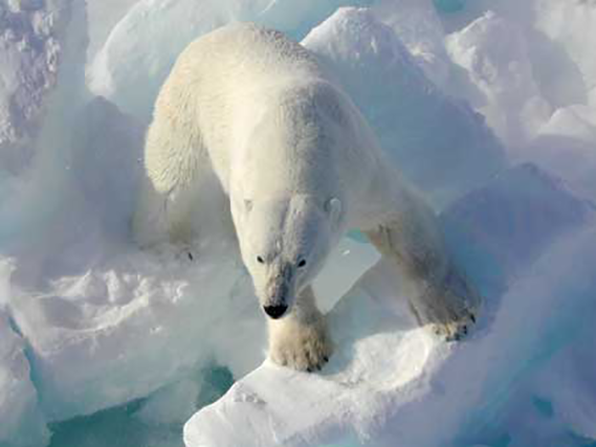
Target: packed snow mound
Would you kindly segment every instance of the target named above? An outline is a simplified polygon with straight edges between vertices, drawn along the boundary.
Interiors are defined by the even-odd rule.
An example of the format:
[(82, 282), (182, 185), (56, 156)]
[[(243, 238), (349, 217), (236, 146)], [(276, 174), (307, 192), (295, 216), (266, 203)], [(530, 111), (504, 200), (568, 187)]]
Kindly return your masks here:
[[(595, 307), (590, 292), (596, 283), (590, 269), (581, 259), (596, 259), (596, 228), (593, 220), (587, 218), (574, 225), (555, 220), (550, 228), (538, 228), (543, 255), (528, 256), (517, 263), (518, 282), (510, 271), (505, 272), (508, 288), (489, 292), (484, 317), (470, 338), (459, 344), (444, 344), (412, 320), (391, 265), (383, 260), (365, 274), (329, 314), (336, 350), (329, 364), (317, 375), (296, 372), (267, 363), (236, 383), (222, 399), (198, 412), (185, 426), (186, 447), (348, 445), (387, 446), (402, 445), (493, 445), (505, 433), (518, 445), (532, 444), (531, 431), (525, 426), (539, 416), (539, 408), (525, 414), (519, 410), (533, 405), (535, 392), (552, 406), (551, 396), (565, 400), (566, 393), (555, 390), (543, 395), (532, 379), (545, 371), (538, 367), (546, 365), (556, 372), (570, 355), (583, 355), (588, 352), (587, 346), (578, 354), (575, 341), (587, 332), (596, 338), (596, 332), (584, 313)], [(490, 247), (500, 246), (505, 259), (513, 259), (521, 249), (510, 235), (507, 222), (514, 221), (521, 202), (533, 209), (567, 210), (576, 216), (585, 215), (587, 204), (561, 190), (554, 181), (533, 167), (523, 166), (509, 172), (508, 177), (514, 185), (507, 191), (499, 180), (479, 193), (488, 197), (501, 197), (504, 218), (494, 223), (494, 231), (486, 235)], [(452, 213), (458, 215), (462, 206), (471, 215), (463, 247), (475, 247), (475, 232), (491, 219), (493, 210), (471, 193)], [(549, 433), (571, 440), (575, 433), (565, 433), (561, 426), (563, 415), (540, 421)], [(513, 424), (494, 422), (494, 416), (504, 409), (515, 412), (519, 419)], [(501, 393), (518, 379), (525, 387), (511, 395)], [(516, 187), (527, 186), (531, 189), (525, 199), (518, 200)], [(482, 255), (467, 258), (467, 265), (488, 260)], [(574, 304), (563, 310), (569, 296), (573, 296)], [(476, 279), (483, 290), (487, 285), (480, 275)], [(521, 243), (532, 252), (533, 240)], [(568, 325), (575, 321), (580, 325), (570, 332)], [(585, 383), (582, 389), (588, 391), (593, 385)]]
[(476, 91), (467, 90), (464, 94), (474, 107), (486, 116), (488, 123), (508, 146), (516, 147), (525, 143), (537, 133), (539, 128), (550, 116), (550, 106), (542, 97), (535, 80), (525, 37), (520, 26), (490, 11), (462, 30), (447, 37), (447, 47), (452, 60), (464, 69)]
[(451, 62), (446, 52), (444, 40), (444, 30), (432, 0), (378, 0), (371, 5), (371, 10), (377, 19), (391, 28), (416, 60), (423, 70), (427, 78), (441, 88), (449, 81)]
[(336, 76), (371, 124), (379, 138), (382, 146), (409, 180), (431, 195), (436, 204), (443, 204), (483, 183), (506, 166), (503, 147), (485, 123), (483, 117), (472, 110), (466, 103), (457, 101), (446, 95), (427, 79), (423, 71), (391, 28), (377, 20), (368, 9), (340, 8), (336, 13), (309, 33), (302, 43), (319, 57)]

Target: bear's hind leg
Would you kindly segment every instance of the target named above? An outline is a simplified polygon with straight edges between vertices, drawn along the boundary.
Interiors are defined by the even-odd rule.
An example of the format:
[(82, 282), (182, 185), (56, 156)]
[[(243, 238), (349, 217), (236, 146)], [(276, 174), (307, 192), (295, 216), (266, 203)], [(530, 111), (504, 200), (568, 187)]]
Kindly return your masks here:
[(289, 367), (296, 370), (312, 372), (321, 369), (331, 356), (333, 348), (328, 332), (325, 317), (316, 307), (314, 293), (309, 285), (297, 298), (296, 303), (290, 314), (279, 320), (269, 320), (269, 355), (272, 361), (280, 365)]
[(182, 130), (176, 128), (166, 117), (161, 117), (158, 112), (148, 131), (144, 154), (145, 176), (142, 181), (137, 207), (133, 219), (133, 231), (136, 242), (143, 247), (150, 247), (164, 243), (189, 244), (193, 238), (192, 215), (200, 197), (210, 193), (207, 179), (213, 175), (206, 152), (197, 138), (185, 138)]
[(476, 313), (480, 304), (480, 298), (475, 289), (450, 259), (434, 212), (419, 195), (397, 180), (394, 185), (385, 186), (372, 200), (382, 205), (383, 210), (379, 212), (377, 224), (363, 231), (382, 254), (394, 260), (400, 275), (404, 279), (406, 292), (409, 296), (410, 304), (420, 324), (432, 324), (436, 333), (444, 336), (448, 340), (456, 340), (467, 333), (469, 326), (476, 322)]

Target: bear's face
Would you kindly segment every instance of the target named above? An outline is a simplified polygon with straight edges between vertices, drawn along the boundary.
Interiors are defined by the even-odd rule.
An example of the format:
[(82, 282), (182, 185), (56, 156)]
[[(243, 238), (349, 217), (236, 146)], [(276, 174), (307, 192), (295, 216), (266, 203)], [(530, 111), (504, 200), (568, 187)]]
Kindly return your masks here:
[(306, 195), (297, 195), (290, 198), (246, 201), (241, 205), (236, 217), (238, 234), (243, 261), (252, 277), (256, 293), (265, 312), (270, 317), (276, 319), (288, 314), (296, 302), (296, 297), (316, 276), (322, 268), (329, 253), (339, 239), (339, 220), (341, 212), (340, 200), (334, 198), (325, 201)]

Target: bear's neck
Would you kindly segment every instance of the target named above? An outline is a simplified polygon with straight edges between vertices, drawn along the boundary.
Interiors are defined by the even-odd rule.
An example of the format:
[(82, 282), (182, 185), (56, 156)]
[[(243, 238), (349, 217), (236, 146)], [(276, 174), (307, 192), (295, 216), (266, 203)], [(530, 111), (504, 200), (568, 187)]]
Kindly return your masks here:
[(322, 119), (318, 117), (313, 105), (307, 102), (303, 103), (298, 101), (274, 105), (264, 112), (253, 128), (241, 151), (236, 168), (237, 178), (247, 196), (261, 195), (265, 192), (273, 196), (300, 194), (320, 194), (326, 190), (331, 195), (336, 188), (336, 177), (331, 160), (331, 150), (332, 138)]

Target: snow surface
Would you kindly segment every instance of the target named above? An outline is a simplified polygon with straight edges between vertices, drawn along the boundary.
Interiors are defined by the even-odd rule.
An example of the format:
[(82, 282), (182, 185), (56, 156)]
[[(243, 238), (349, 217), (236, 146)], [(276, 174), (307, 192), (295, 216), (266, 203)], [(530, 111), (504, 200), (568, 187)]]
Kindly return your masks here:
[[(594, 61), (596, 5), (593, 1), (527, 0), (353, 0), (121, 0), (0, 0), (0, 447), (260, 446), (531, 445), (584, 446), (596, 442), (595, 332), (594, 328), (596, 240), (595, 212), (596, 188), (596, 67)], [(409, 178), (427, 193), (440, 213), (449, 247), (487, 298), (477, 330), (463, 343), (446, 344), (413, 323), (393, 270), (357, 232), (344, 239), (315, 285), (323, 309), (328, 311), (337, 352), (320, 374), (300, 374), (267, 362), (265, 324), (228, 228), (218, 228), (187, 251), (171, 246), (155, 253), (141, 252), (131, 241), (128, 224), (141, 171), (143, 137), (156, 92), (180, 50), (195, 37), (233, 20), (252, 20), (284, 30), (320, 56), (371, 122), (385, 148)]]

